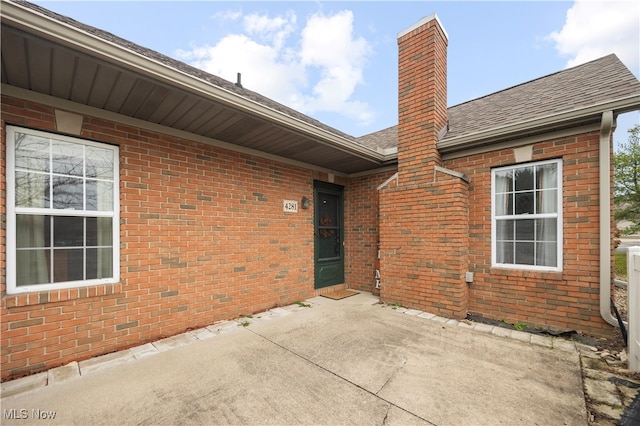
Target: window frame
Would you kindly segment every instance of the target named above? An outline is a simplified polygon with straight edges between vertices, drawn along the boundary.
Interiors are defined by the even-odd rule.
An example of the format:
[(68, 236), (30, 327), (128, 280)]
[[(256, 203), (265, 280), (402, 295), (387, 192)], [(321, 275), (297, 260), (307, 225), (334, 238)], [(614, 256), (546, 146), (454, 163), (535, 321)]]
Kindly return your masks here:
[[(516, 164), (494, 168), (491, 171), (491, 266), (495, 268), (500, 268), (516, 270), (526, 270), (548, 272), (561, 272), (563, 269), (563, 182), (562, 159), (551, 159), (520, 164)], [(555, 164), (557, 168), (557, 179), (556, 184), (557, 196), (556, 205), (558, 210), (554, 213), (526, 213), (516, 214), (514, 204), (514, 212), (509, 215), (496, 216), (496, 174), (501, 171), (534, 168), (546, 164)], [(497, 222), (502, 219), (521, 220), (544, 219), (546, 218), (555, 218), (557, 222), (556, 227), (556, 266), (547, 266), (511, 263), (497, 263)], [(534, 248), (536, 240), (538, 239), (534, 239)], [(514, 186), (514, 194), (516, 193)]]
[[(92, 286), (118, 283), (120, 279), (120, 240), (119, 229), (120, 213), (119, 190), (120, 181), (119, 170), (119, 146), (49, 132), (14, 126), (6, 126), (6, 133), (6, 249), (6, 284), (7, 294), (21, 294)], [(48, 207), (16, 207), (16, 183), (15, 142), (16, 134), (23, 134), (86, 147), (93, 147), (113, 151), (113, 193), (112, 208), (110, 212), (106, 210), (82, 210), (54, 208), (53, 203)], [(112, 236), (112, 276), (108, 278), (85, 279), (52, 283), (17, 285), (17, 217), (21, 214), (42, 216), (91, 217), (107, 217), (112, 218), (111, 230)], [(85, 241), (82, 246), (77, 246), (86, 254), (87, 246)], [(86, 188), (86, 177), (83, 173), (83, 188)], [(86, 202), (86, 190), (83, 190), (83, 203)], [(53, 249), (54, 242), (51, 240), (49, 249)], [(87, 158), (84, 153), (83, 159)]]

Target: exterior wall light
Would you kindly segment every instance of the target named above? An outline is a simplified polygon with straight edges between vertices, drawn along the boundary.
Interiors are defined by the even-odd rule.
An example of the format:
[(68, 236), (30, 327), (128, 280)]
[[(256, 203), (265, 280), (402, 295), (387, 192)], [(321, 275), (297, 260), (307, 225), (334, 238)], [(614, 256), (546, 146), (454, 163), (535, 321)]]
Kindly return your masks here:
[(303, 196), (301, 201), (301, 205), (302, 209), (309, 209), (311, 204), (311, 200), (305, 196)]

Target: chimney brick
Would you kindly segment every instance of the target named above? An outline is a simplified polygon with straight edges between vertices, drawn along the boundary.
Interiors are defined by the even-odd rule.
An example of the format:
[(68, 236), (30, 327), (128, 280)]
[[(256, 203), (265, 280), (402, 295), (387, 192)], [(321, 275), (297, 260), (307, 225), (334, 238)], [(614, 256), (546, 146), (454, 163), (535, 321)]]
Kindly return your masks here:
[(398, 37), (399, 59), (399, 113), (398, 136), (399, 184), (416, 184), (433, 175), (434, 166), (441, 165), (441, 159), (436, 147), (438, 134), (447, 124), (447, 52), (448, 38), (435, 14), (421, 20), (415, 25), (400, 33)]
[(441, 171), (442, 162), (436, 146), (438, 134), (447, 122), (446, 70), (447, 36), (436, 16), (432, 15), (399, 34), (399, 75), (398, 184), (381, 189), (379, 201), (380, 277), (380, 296), (383, 301), (421, 310), (449, 318), (461, 319), (466, 317), (469, 305), (469, 291), (464, 275), (469, 269), (469, 187), (466, 181)]

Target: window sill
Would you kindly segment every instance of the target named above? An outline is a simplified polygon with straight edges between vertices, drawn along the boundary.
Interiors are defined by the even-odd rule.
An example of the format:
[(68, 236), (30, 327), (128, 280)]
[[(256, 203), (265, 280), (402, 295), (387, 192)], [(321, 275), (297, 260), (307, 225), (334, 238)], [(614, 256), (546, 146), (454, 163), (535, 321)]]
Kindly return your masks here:
[(8, 308), (37, 305), (89, 298), (115, 294), (122, 292), (122, 283), (112, 283), (110, 284), (101, 284), (92, 286), (63, 289), (17, 294), (5, 294), (5, 306)]

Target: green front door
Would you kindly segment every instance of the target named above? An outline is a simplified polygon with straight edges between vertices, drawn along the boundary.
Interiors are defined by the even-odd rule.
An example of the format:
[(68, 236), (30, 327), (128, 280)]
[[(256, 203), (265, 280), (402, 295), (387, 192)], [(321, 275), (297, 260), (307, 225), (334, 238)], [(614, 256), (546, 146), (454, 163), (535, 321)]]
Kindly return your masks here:
[(314, 198), (315, 248), (315, 288), (317, 289), (337, 284), (344, 283), (344, 248), (343, 244), (344, 238), (343, 213), (343, 187), (323, 182), (314, 181)]

